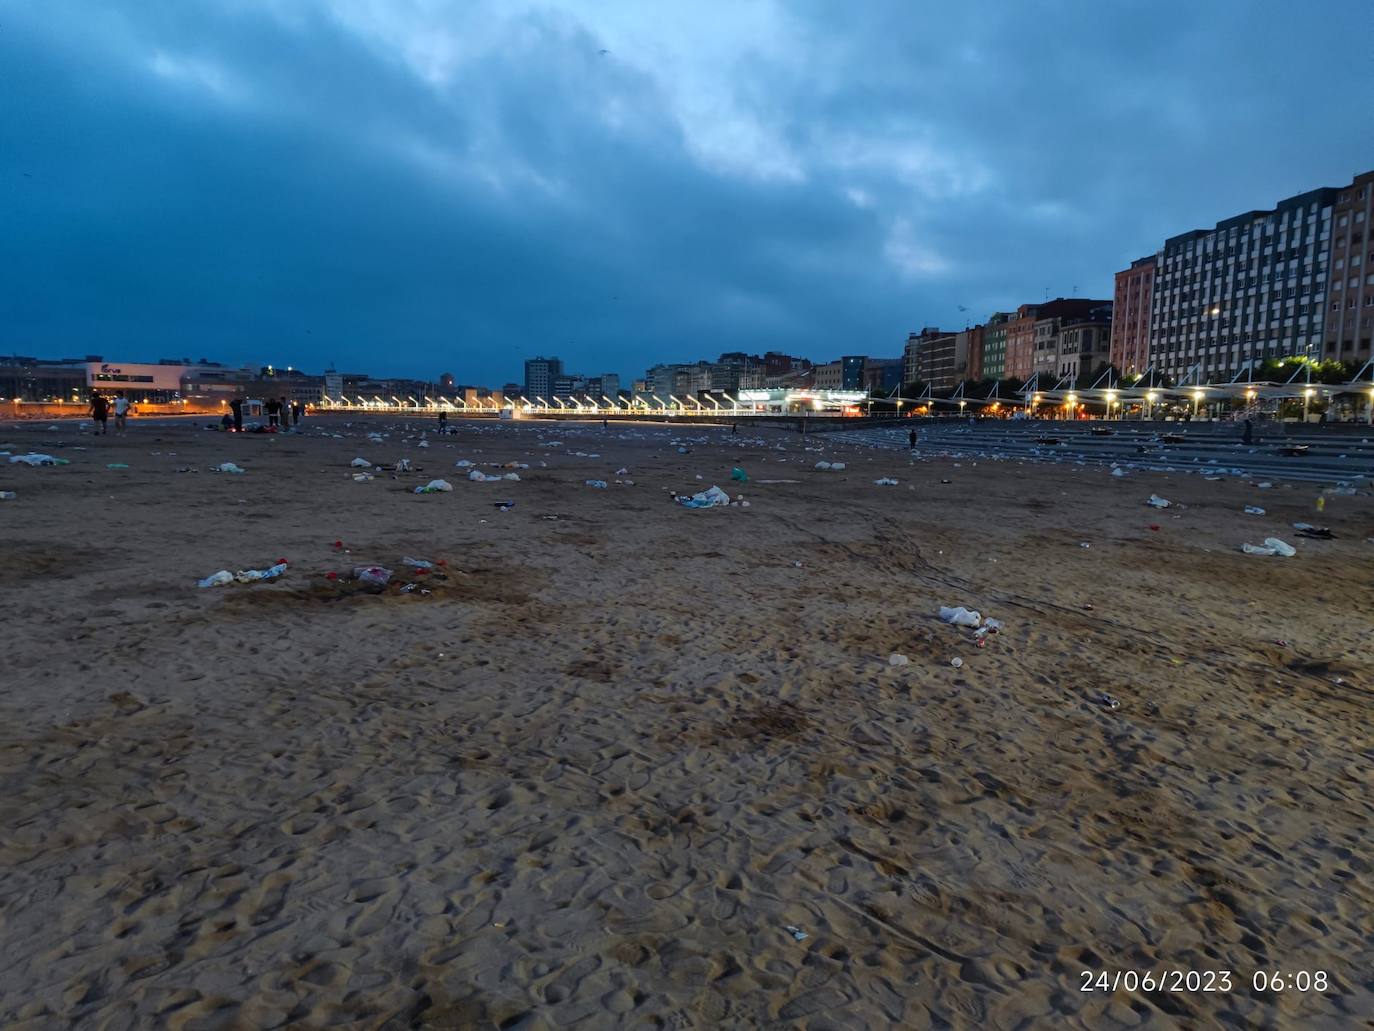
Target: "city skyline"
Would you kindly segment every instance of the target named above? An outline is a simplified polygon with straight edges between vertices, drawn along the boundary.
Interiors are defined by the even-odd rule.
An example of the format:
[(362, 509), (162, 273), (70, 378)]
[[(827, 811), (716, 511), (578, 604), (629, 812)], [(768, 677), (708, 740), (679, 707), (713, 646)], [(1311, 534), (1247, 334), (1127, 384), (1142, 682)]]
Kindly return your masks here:
[(1319, 186), (1338, 186), (1368, 164), (1366, 136), (1330, 98), (1359, 94), (1359, 62), (1331, 61), (1326, 43), (1354, 13), (1335, 3), (1310, 10), (1323, 33), (1292, 33), (1290, 9), (1261, 3), (1239, 24), (1222, 9), (1065, 6), (1083, 17), (1053, 18), (974, 4), (958, 12), (912, 14), (892, 5), (832, 16), (764, 5), (695, 18), (680, 7), (648, 16), (632, 6), (460, 8), (451, 4), (374, 6), (343, 1), (301, 4), (290, 16), (269, 4), (148, 6), (129, 13), (62, 2), (5, 12), (0, 49), (16, 101), (0, 112), (0, 213), (9, 228), (0, 245), (0, 352), (148, 360), (176, 354), (425, 377), (451, 370), (460, 381), (494, 385), (518, 379), (521, 359), (544, 352), (589, 375), (612, 369), (628, 380), (650, 365), (727, 352), (779, 350), (824, 362), (842, 354), (897, 355), (908, 332), (930, 324), (956, 329), (1018, 304), (1059, 296), (1113, 297), (1113, 275), (1172, 236)]

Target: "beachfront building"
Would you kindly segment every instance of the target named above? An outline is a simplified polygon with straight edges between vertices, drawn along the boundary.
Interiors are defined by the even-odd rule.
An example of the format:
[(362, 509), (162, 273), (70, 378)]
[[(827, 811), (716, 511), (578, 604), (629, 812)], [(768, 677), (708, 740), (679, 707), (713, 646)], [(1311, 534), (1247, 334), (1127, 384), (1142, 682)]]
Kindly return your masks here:
[(541, 397), (548, 399), (553, 395), (554, 380), (563, 375), (563, 362), (557, 357), (548, 358), (540, 357), (525, 360), (524, 396), (529, 399)]
[(1000, 380), (1006, 377), (1005, 367), (1007, 338), (1007, 323), (1013, 316), (1005, 312), (994, 312), (982, 328), (980, 354), (977, 375), (971, 375), (970, 378)]
[(1155, 254), (1134, 260), (1129, 268), (1116, 273), (1111, 338), (1110, 362), (1124, 375), (1141, 375), (1149, 368), (1153, 285), (1156, 266)]
[(939, 388), (954, 386), (962, 376), (956, 372), (956, 367), (966, 370), (967, 362), (966, 351), (961, 362), (957, 353), (958, 340), (957, 334), (946, 332), (934, 327), (925, 327), (918, 332), (909, 333), (904, 349), (904, 382), (920, 382)]
[(1062, 320), (1056, 334), (1056, 360), (1053, 374), (1056, 378), (1069, 377), (1072, 382), (1081, 376), (1090, 375), (1110, 363), (1113, 326), (1113, 305), (1108, 303), (1081, 317)]
[[(1217, 223), (1210, 230), (1195, 230), (1169, 238), (1157, 256), (1152, 299), (1150, 355), (1154, 369), (1179, 381), (1189, 377), (1195, 381), (1227, 379), (1267, 358), (1322, 357), (1327, 319), (1344, 311), (1328, 293), (1334, 283), (1333, 214), (1342, 194), (1359, 192), (1353, 183), (1350, 188), (1319, 188), (1280, 201), (1273, 209), (1248, 211)], [(1351, 239), (1349, 224), (1344, 239)]]
[(1340, 189), (1332, 211), (1332, 246), (1324, 334), (1324, 357), (1363, 364), (1372, 358), (1371, 339), (1374, 335), (1374, 235), (1370, 232), (1374, 221), (1374, 170), (1357, 176), (1349, 186)]
[(0, 400), (9, 402), (84, 401), (89, 397), (87, 370), (89, 359), (66, 359), (48, 360), (16, 355), (0, 358)]
[(1029, 379), (1036, 371), (1049, 375), (1057, 361), (1057, 341), (1054, 348), (1054, 359), (1046, 358), (1049, 342), (1066, 320), (1088, 318), (1094, 310), (1105, 306), (1110, 307), (1112, 301), (1082, 298), (1058, 298), (1038, 304), (1022, 304), (1006, 324), (1006, 338), (1004, 376), (1021, 380)]

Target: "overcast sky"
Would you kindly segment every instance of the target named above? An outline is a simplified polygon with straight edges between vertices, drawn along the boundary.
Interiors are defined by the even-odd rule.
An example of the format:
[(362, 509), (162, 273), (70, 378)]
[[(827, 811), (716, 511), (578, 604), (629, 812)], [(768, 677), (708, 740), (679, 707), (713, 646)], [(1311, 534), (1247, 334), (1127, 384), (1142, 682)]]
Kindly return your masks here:
[(0, 352), (140, 361), (184, 357), (425, 376), (451, 371), (464, 383), (521, 380), (523, 357), (558, 353), (574, 371), (640, 375), (648, 364), (779, 348), (820, 360), (851, 353), (898, 355), (909, 329), (955, 326), (1048, 294), (1111, 297), (1112, 273), (1173, 235), (1374, 167), (1374, 6), (1350, 0), (935, 2), (670, 3), (663, 0), (528, 3), (517, 0), (0, 0)]

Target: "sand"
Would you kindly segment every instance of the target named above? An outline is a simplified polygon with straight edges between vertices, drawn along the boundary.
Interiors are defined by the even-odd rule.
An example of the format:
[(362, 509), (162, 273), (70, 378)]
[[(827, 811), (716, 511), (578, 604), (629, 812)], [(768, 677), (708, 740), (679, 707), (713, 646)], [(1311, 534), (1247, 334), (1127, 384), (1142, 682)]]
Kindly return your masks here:
[[(122, 440), (30, 426), (0, 428), (0, 442), (71, 458), (63, 468), (0, 467), (0, 533), (0, 615), (5, 637), (0, 716), (0, 1025), (19, 1028), (1104, 1027), (1364, 1027), (1374, 1012), (1374, 889), (1371, 885), (1374, 498), (1333, 496), (1318, 516), (1314, 488), (990, 462), (913, 462), (905, 455), (751, 430), (465, 425), (419, 449), (395, 421), (312, 423), (304, 435), (232, 437), (191, 425), (136, 423)], [(416, 591), (363, 594), (324, 574), (410, 555), (448, 563)], [(1229, 971), (1229, 991), (1080, 990), (1089, 975)], [(263, 568), (284, 557), (291, 568), (279, 581), (199, 590), (195, 581), (220, 569)], [(752, 505), (691, 512), (671, 504), (665, 488), (700, 490), (716, 482)], [(958, 603), (1005, 622), (983, 648), (934, 614)], [(1257, 973), (1326, 972), (1326, 991), (1255, 992)], [(456, 460), (529, 463), (519, 482), (468, 483)], [(350, 460), (414, 461), (416, 472), (354, 483)], [(1293, 559), (1245, 557), (1238, 546), (1275, 534), (1298, 546)], [(1303, 518), (1332, 527), (1336, 541), (1302, 541), (1289, 526)], [(409, 489), (439, 475), (454, 492), (417, 497)], [(737, 463), (754, 478), (801, 482), (730, 484)], [(208, 471), (230, 459), (249, 471), (240, 477)], [(1152, 492), (1179, 503), (1160, 512), (1143, 505)], [(843, 473), (812, 469), (819, 458), (846, 461)]]

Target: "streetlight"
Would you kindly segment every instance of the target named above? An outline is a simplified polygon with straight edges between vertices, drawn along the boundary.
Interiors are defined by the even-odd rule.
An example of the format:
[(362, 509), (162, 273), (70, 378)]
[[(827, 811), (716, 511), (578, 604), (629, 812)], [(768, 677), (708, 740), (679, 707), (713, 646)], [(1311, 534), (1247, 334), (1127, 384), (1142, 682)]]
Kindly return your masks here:
[(1204, 395), (1203, 391), (1199, 390), (1193, 391), (1194, 407), (1193, 417), (1196, 419), (1199, 415), (1200, 403)]

